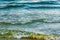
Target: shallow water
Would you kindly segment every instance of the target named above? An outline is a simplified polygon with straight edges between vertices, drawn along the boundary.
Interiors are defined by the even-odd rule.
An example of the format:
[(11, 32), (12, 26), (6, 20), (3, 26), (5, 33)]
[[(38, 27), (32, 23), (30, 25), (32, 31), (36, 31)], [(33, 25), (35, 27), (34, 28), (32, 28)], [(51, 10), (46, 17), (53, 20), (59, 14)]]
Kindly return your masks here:
[[(0, 2), (1, 3), (1, 6), (0, 6), (0, 29), (5, 29), (6, 30), (7, 29), (7, 30), (17, 30), (18, 29), (18, 30), (23, 30), (28, 32), (34, 32), (34, 33), (43, 33), (43, 34), (57, 34), (60, 35), (60, 8), (57, 6), (57, 8), (54, 7), (52, 7), (51, 8), (48, 6), (48, 8), (47, 7), (44, 8), (44, 7), (40, 7), (42, 5), (38, 3), (34, 3), (32, 2), (32, 3), (30, 2), (30, 3), (26, 3), (24, 2), (23, 4), (22, 2), (19, 5), (17, 3), (14, 3), (12, 2), (12, 4), (9, 4), (9, 2), (6, 3), (6, 5), (4, 4), (4, 2)], [(49, 5), (51, 5), (50, 3)], [(1, 31), (0, 33), (2, 33)], [(4, 33), (4, 30), (3, 33)], [(14, 4), (12, 5), (12, 4)], [(25, 4), (24, 3), (25, 3)], [(3, 4), (3, 5), (2, 4)], [(5, 6), (4, 5), (5, 5)], [(8, 5), (8, 6), (7, 5)], [(59, 5), (60, 6), (60, 5)], [(6, 31), (5, 32), (6, 32)]]

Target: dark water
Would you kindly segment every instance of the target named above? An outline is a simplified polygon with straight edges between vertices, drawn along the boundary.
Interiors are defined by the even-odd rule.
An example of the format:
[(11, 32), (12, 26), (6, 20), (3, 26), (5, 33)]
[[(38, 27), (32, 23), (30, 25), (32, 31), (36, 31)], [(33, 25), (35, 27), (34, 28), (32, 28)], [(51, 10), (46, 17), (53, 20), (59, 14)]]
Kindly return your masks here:
[[(29, 32), (39, 33), (48, 34), (59, 34), (60, 36), (60, 6), (59, 2), (53, 1), (37, 2), (40, 0), (34, 1), (35, 0), (31, 1), (17, 1), (11, 0), (9, 1), (8, 0), (1, 2), (0, 0), (0, 29), (9, 30), (21, 30)], [(9, 31), (5, 31), (1, 30), (0, 33), (0, 34), (8, 32)], [(16, 32), (12, 34), (16, 35), (14, 36), (17, 37), (18, 36)], [(20, 32), (17, 33), (19, 34)], [(48, 3), (48, 4), (47, 5), (47, 3)], [(22, 34), (20, 34), (20, 35), (21, 35)]]

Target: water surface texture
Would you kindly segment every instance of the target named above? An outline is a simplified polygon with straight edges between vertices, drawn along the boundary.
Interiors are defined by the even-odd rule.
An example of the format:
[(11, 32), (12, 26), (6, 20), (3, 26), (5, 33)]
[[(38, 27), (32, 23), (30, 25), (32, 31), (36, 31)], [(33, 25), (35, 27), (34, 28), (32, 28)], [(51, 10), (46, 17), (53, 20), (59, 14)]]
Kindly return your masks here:
[[(24, 30), (24, 31), (28, 31), (28, 32), (34, 32), (34, 33), (43, 33), (43, 34), (59, 34), (60, 35), (60, 2), (58, 0), (50, 0), (48, 1), (48, 0), (41, 0), (41, 1), (40, 0), (27, 0), (25, 1), (25, 0), (2, 0), (0, 1), (0, 29), (5, 29), (6, 30), (8, 29), (8, 30)], [(1, 30), (1, 32), (0, 33), (5, 33), (6, 31)], [(15, 34), (15, 33), (14, 34)], [(15, 36), (16, 36), (16, 35)]]

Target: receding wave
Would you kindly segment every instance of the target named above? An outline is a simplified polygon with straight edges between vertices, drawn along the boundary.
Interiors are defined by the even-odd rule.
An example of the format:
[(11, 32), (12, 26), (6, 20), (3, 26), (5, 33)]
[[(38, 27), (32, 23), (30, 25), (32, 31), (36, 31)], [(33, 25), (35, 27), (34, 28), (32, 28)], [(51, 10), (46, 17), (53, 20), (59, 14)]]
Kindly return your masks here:
[[(0, 29), (0, 38), (11, 38), (9, 37), (13, 38), (21, 38), (23, 36), (27, 36), (32, 34), (36, 34), (35, 33), (26, 31), (20, 30), (12, 30), (4, 29)], [(18, 36), (19, 36), (20, 37), (18, 37)]]

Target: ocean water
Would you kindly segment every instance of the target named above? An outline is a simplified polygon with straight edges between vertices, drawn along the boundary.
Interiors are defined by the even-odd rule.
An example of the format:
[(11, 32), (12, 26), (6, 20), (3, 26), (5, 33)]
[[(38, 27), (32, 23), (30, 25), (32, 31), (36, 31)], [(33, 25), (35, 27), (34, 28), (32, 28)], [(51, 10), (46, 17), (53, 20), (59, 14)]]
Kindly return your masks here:
[[(30, 1), (18, 1), (20, 0), (16, 1), (12, 0), (14, 1), (9, 0), (11, 1), (9, 2), (10, 1), (5, 1), (1, 2), (0, 0), (0, 29), (4, 29), (2, 30), (0, 30), (0, 34), (2, 34), (3, 32), (3, 34), (9, 31), (6, 31), (7, 30), (21, 30), (29, 32), (39, 33), (46, 34), (55, 34), (60, 35), (60, 7), (59, 2), (53, 1), (49, 1), (41, 2), (38, 0), (34, 1), (36, 0)], [(16, 34), (19, 34), (20, 36), (19, 37), (22, 35), (25, 35), (22, 33), (20, 34), (20, 32), (17, 33), (16, 31), (14, 34), (13, 32), (14, 36), (15, 37), (19, 36)], [(48, 3), (48, 4), (47, 5), (47, 3)], [(4, 30), (5, 30), (5, 31), (4, 31)]]

